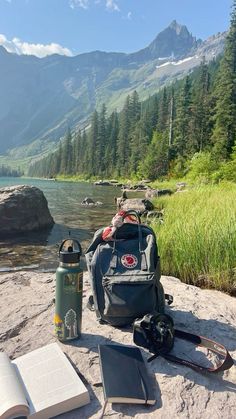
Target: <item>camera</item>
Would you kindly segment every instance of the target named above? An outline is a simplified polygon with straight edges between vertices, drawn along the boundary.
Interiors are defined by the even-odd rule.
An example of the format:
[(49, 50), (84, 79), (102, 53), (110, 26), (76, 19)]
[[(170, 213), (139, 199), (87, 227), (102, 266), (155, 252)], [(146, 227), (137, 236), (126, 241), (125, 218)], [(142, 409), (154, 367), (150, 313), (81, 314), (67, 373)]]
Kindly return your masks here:
[(174, 342), (174, 325), (173, 321), (171, 317), (165, 314), (153, 313), (149, 313), (140, 319), (136, 319), (133, 326), (133, 340), (136, 345), (146, 348), (152, 353), (156, 355), (162, 355), (167, 353), (173, 348)]

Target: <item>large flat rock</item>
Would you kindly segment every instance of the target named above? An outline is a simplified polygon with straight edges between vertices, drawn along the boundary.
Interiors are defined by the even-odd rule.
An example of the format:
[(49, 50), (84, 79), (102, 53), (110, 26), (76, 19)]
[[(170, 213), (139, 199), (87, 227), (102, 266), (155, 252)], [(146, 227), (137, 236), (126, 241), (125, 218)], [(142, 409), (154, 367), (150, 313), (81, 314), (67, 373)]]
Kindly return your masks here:
[[(209, 375), (204, 375), (182, 366), (168, 362), (162, 358), (158, 358), (147, 366), (153, 377), (153, 384), (156, 390), (157, 405), (148, 408), (144, 406), (119, 404), (108, 404), (104, 417), (149, 419), (150, 418), (196, 418), (213, 419), (217, 418), (232, 419), (236, 417), (236, 365), (224, 373)], [(53, 325), (55, 286), (55, 275), (50, 273), (26, 272), (15, 272), (6, 274), (0, 274), (0, 349), (6, 351), (10, 357), (14, 358), (56, 340), (53, 333)], [(236, 309), (235, 298), (217, 291), (203, 290), (181, 283), (178, 279), (169, 277), (162, 277), (162, 282), (167, 293), (171, 293), (174, 297), (174, 304), (168, 311), (174, 318), (176, 327), (214, 339), (224, 344), (236, 361)], [(84, 279), (84, 299), (82, 337), (66, 344), (59, 343), (62, 348), (79, 372), (90, 393), (91, 400), (90, 404), (77, 410), (60, 416), (61, 419), (73, 419), (98, 418), (101, 413), (104, 400), (99, 367), (98, 344), (112, 343), (132, 344), (132, 328), (116, 329), (107, 325), (101, 325), (96, 322), (95, 315), (86, 308), (87, 299), (90, 294), (88, 277), (86, 272)], [(192, 359), (193, 355), (185, 344), (178, 342), (175, 350), (183, 353)], [(148, 351), (142, 350), (144, 357), (149, 357)]]

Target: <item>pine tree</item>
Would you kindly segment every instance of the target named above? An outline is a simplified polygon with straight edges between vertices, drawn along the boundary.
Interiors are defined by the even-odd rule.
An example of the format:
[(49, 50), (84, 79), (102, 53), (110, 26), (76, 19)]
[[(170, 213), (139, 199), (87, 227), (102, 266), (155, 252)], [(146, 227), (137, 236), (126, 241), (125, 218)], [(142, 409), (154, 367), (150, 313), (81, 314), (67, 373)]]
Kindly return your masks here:
[(130, 126), (131, 128), (135, 127), (135, 125), (140, 118), (141, 110), (141, 105), (140, 103), (138, 94), (136, 90), (135, 90), (132, 95), (130, 100), (130, 104), (129, 108), (130, 108), (129, 112), (130, 120)]
[(176, 114), (175, 131), (175, 135), (174, 144), (177, 154), (178, 155), (183, 156), (186, 154), (186, 150), (191, 147), (190, 146), (191, 119), (192, 115), (192, 101), (191, 82), (189, 76), (187, 76), (184, 81), (184, 84), (180, 92), (179, 99), (176, 106)]
[(64, 148), (65, 158), (66, 164), (65, 171), (64, 173), (69, 175), (70, 174), (72, 173), (72, 164), (73, 160), (72, 149), (72, 135), (70, 130), (69, 128), (66, 137)]
[(98, 159), (97, 151), (98, 149), (98, 112), (95, 110), (92, 116), (91, 122), (91, 126), (89, 131), (88, 142), (88, 153), (87, 157), (88, 161), (87, 162), (88, 164), (87, 168), (88, 174), (93, 175), (93, 176), (97, 174), (97, 169), (99, 168), (100, 162)]
[(226, 39), (225, 51), (220, 66), (216, 87), (216, 98), (215, 121), (215, 125), (212, 138), (214, 145), (213, 151), (218, 158), (226, 159), (230, 155), (236, 136), (236, 0), (234, 0), (232, 9), (230, 29)]
[(106, 162), (104, 156), (105, 158), (105, 153), (107, 140), (106, 125), (106, 107), (103, 103), (102, 108), (102, 109), (99, 115), (98, 122), (98, 129), (97, 150), (97, 160), (99, 163), (98, 167), (97, 167), (96, 171), (98, 175), (103, 175), (105, 170)]
[(195, 89), (195, 95), (193, 101), (193, 115), (192, 128), (193, 126), (192, 135), (193, 139), (192, 146), (192, 152), (196, 152), (203, 151), (209, 144), (211, 125), (210, 116), (210, 103), (211, 99), (210, 90), (210, 77), (209, 70), (204, 58), (200, 65), (199, 72), (199, 76), (196, 82)]
[(168, 138), (165, 133), (159, 133), (156, 131), (154, 131), (152, 140), (148, 148), (147, 154), (140, 168), (141, 173), (145, 176), (153, 180), (166, 175), (168, 172), (169, 161), (168, 150)]
[(119, 132), (117, 144), (117, 161), (116, 170), (118, 175), (122, 175), (124, 176), (129, 175), (129, 169), (130, 147), (130, 138), (129, 134), (130, 130), (130, 95), (126, 99), (125, 104), (122, 111), (121, 111), (119, 123)]
[(78, 162), (79, 172), (81, 174), (89, 174), (88, 170), (89, 156), (89, 151), (88, 138), (86, 130), (84, 130), (81, 136), (81, 145), (80, 149)]
[(66, 137), (63, 142), (61, 152), (61, 163), (60, 172), (63, 174), (69, 174), (71, 169), (72, 148), (71, 139), (71, 133), (69, 129), (68, 130)]
[(114, 174), (116, 174), (116, 163), (117, 149), (117, 145), (119, 129), (119, 125), (118, 116), (116, 111), (112, 112), (112, 113), (108, 119), (107, 126), (107, 140), (104, 158), (105, 164), (104, 172), (106, 176), (106, 177), (110, 177)]
[(59, 174), (61, 172), (62, 158), (62, 144), (60, 140), (59, 145), (59, 147), (56, 153), (56, 162), (57, 160), (56, 169), (56, 174)]
[(166, 87), (164, 87), (162, 91), (162, 94), (159, 105), (159, 110), (158, 114), (159, 116), (157, 124), (157, 131), (158, 131), (162, 132), (166, 130), (168, 126), (169, 116), (169, 101)]
[(82, 149), (82, 141), (81, 132), (82, 131), (78, 130), (75, 135), (73, 145), (73, 170), (74, 174), (78, 173), (80, 172), (81, 156), (82, 151), (85, 151), (83, 150)]

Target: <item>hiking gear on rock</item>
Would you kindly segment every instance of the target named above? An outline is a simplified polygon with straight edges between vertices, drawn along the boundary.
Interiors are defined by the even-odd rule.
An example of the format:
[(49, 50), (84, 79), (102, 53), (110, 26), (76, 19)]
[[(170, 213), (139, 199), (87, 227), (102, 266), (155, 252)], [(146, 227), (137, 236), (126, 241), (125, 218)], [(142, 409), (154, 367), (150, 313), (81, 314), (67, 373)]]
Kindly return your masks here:
[[(118, 213), (113, 219), (114, 232), (109, 237), (108, 241), (103, 229), (98, 230), (95, 234), (92, 242), (85, 254), (88, 269), (90, 276), (93, 294), (94, 308), (98, 319), (114, 326), (124, 326), (132, 323), (134, 319), (155, 310), (163, 314), (165, 307), (165, 298), (163, 288), (160, 282), (160, 264), (154, 231), (149, 227), (140, 223), (140, 217), (136, 211), (131, 210), (126, 212)], [(137, 218), (135, 224), (133, 217)], [(127, 217), (129, 221), (124, 223)]]
[[(210, 339), (180, 330), (174, 329), (174, 323), (172, 318), (165, 314), (160, 314), (152, 313), (150, 314), (146, 314), (143, 318), (135, 320), (133, 327), (133, 339), (135, 344), (142, 347), (147, 348), (150, 352), (155, 354), (147, 361), (149, 362), (159, 356), (161, 356), (170, 361), (187, 366), (197, 371), (204, 372), (214, 372), (214, 373), (230, 369), (234, 362), (226, 348), (221, 344)], [(217, 361), (216, 366), (211, 367), (207, 367), (192, 361), (177, 357), (176, 355), (169, 353), (174, 346), (175, 337), (192, 343), (196, 346), (199, 346), (207, 349), (209, 353), (217, 354)]]
[(62, 242), (59, 249), (59, 254), (60, 264), (56, 271), (56, 287), (55, 310), (54, 322), (55, 334), (60, 341), (65, 341), (78, 338), (81, 333), (82, 309), (83, 277), (83, 271), (79, 264), (82, 251), (81, 245), (77, 240), (68, 238)]

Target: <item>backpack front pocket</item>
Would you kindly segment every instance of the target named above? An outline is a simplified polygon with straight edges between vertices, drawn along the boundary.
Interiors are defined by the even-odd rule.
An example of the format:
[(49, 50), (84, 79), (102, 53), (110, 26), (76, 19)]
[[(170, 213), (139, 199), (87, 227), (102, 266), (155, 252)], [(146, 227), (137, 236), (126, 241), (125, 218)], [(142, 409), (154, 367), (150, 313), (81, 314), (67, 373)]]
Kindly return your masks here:
[(102, 283), (104, 291), (104, 315), (108, 317), (130, 318), (134, 318), (145, 314), (151, 312), (155, 309), (156, 299), (154, 277), (154, 273), (138, 273), (132, 272), (132, 274), (112, 275), (107, 275), (103, 277)]

